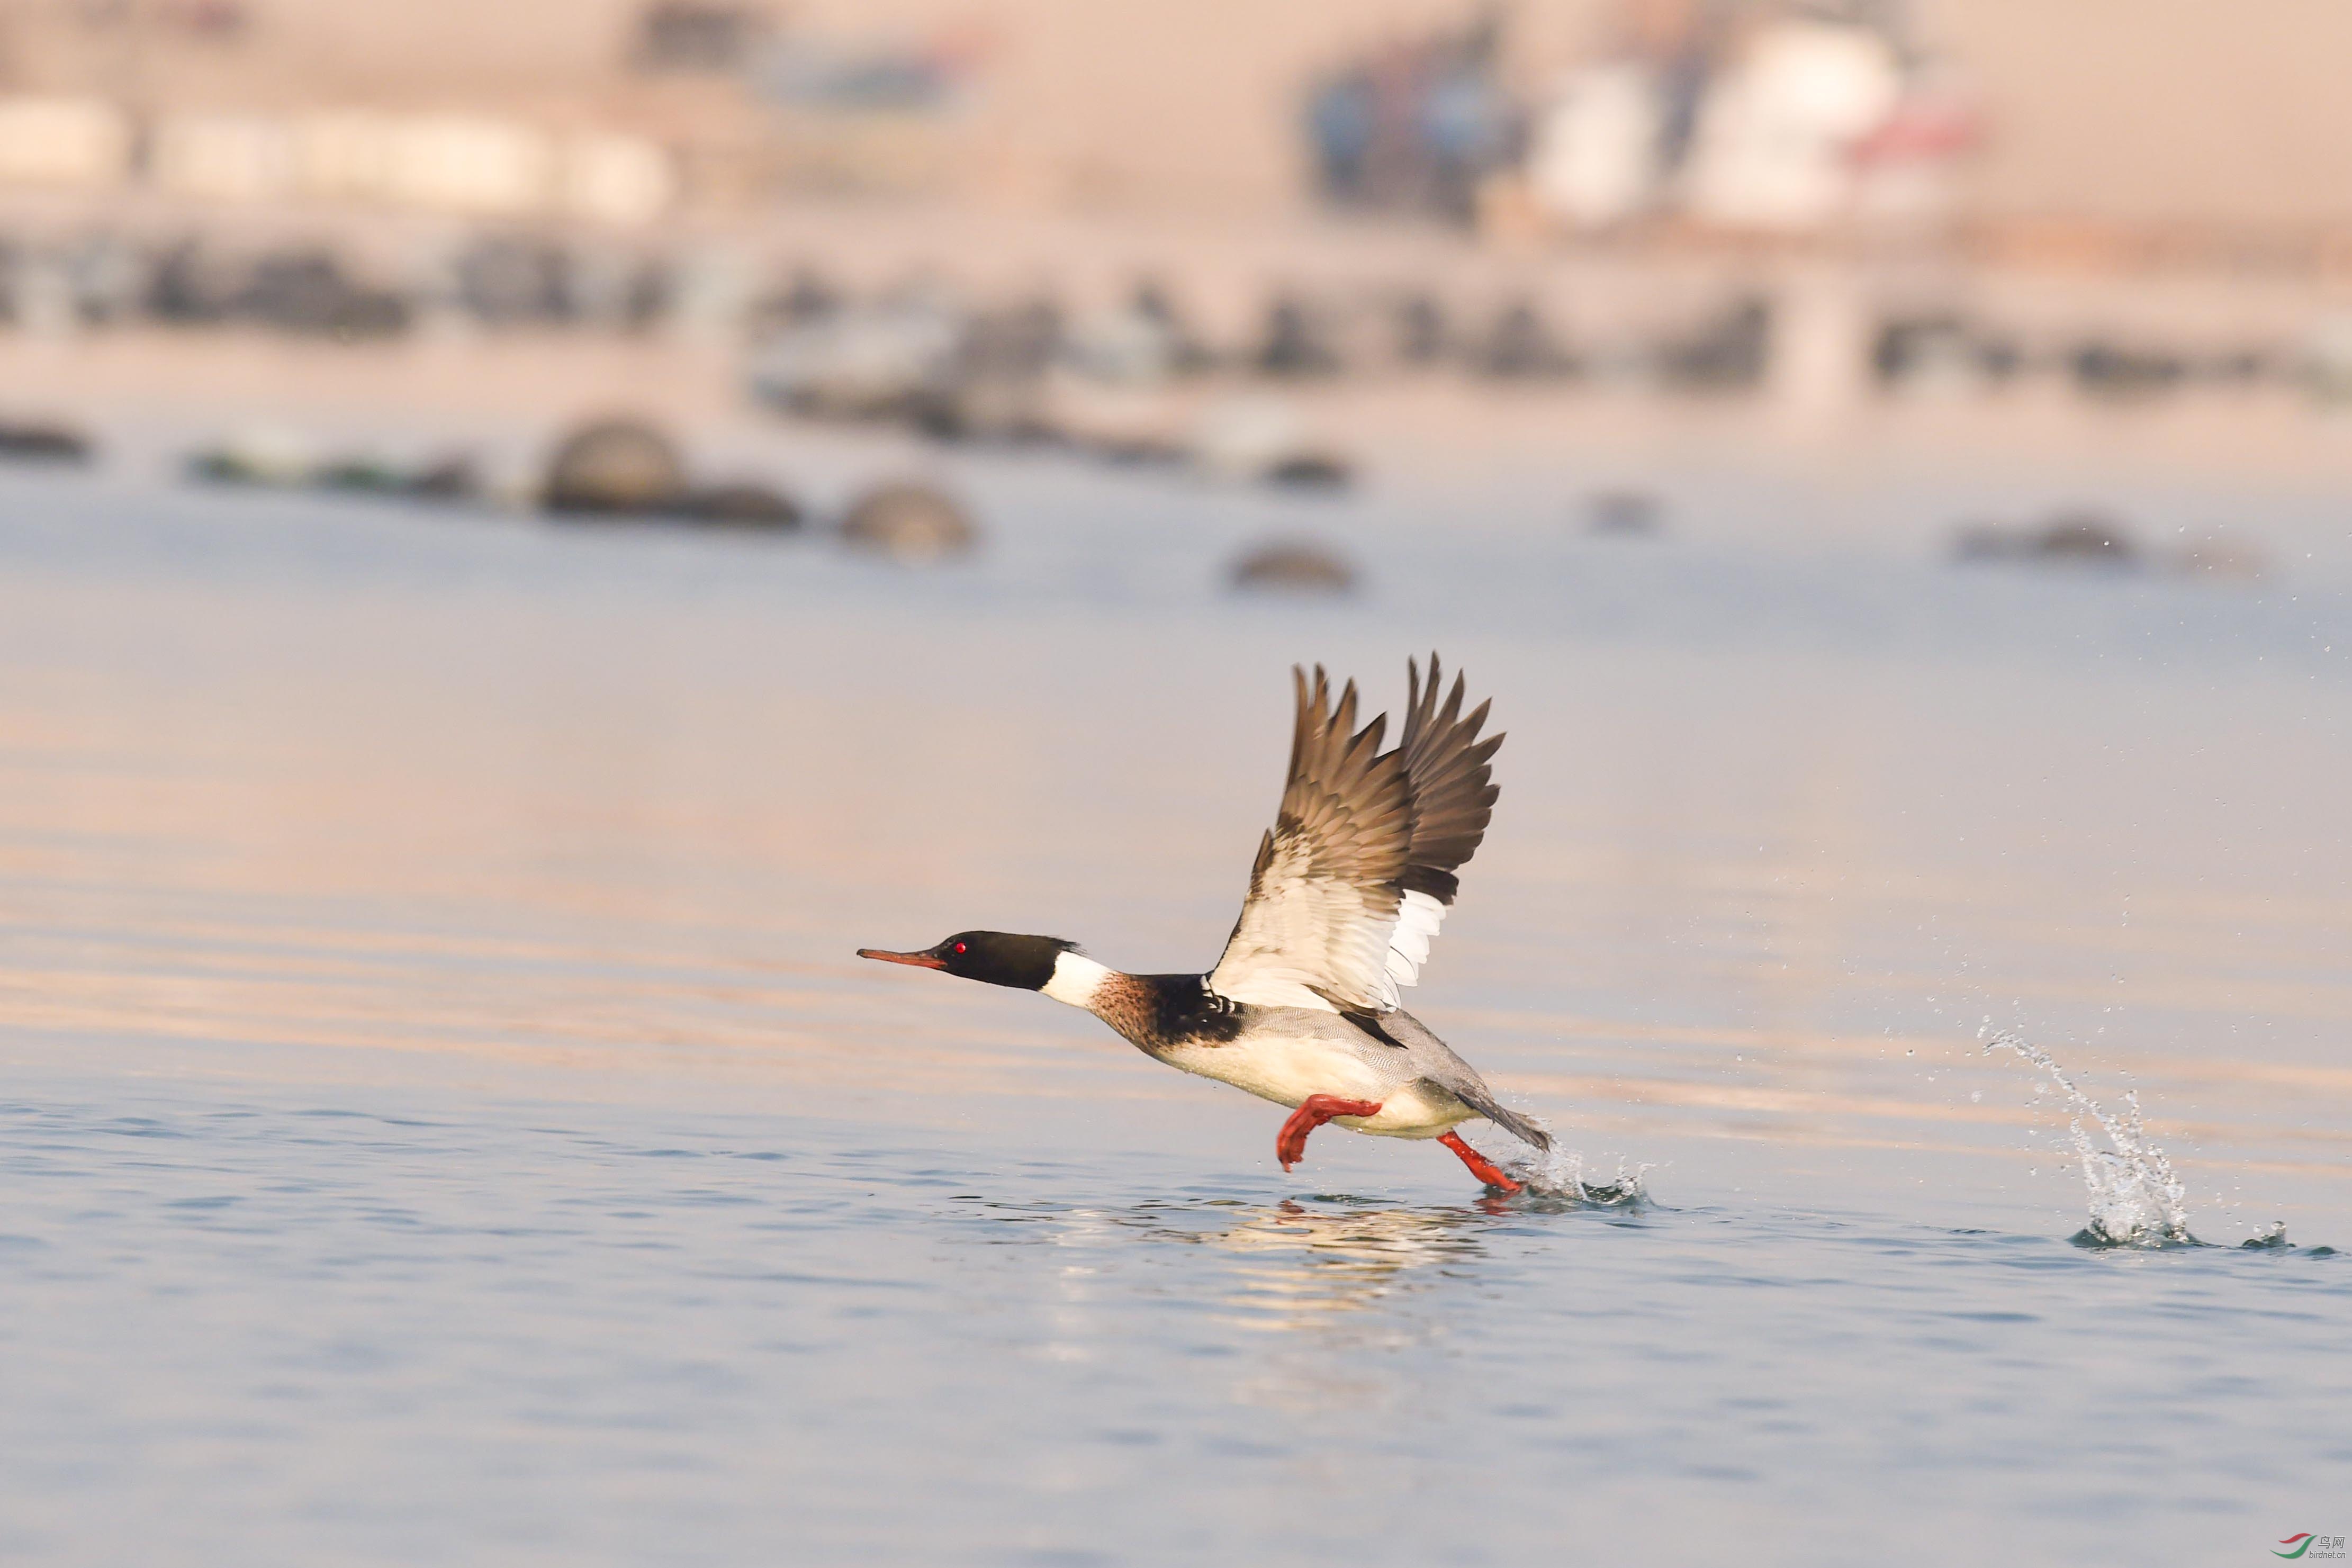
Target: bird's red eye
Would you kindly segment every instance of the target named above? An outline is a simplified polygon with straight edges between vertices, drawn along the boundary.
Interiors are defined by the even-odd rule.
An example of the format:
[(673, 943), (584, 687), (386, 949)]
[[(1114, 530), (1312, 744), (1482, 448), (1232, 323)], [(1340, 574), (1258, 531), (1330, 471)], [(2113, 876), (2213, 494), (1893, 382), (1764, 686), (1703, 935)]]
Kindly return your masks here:
[(962, 942), (957, 942), (954, 946), (953, 951), (957, 955), (964, 954), (967, 951), (967, 945)]

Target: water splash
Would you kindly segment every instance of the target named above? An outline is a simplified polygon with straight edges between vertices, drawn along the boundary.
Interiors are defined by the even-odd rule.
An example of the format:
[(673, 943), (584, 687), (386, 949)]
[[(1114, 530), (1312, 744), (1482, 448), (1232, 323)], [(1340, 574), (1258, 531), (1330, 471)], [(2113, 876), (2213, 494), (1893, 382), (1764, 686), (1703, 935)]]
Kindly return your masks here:
[[(2145, 1133), (2136, 1091), (2126, 1090), (2122, 1113), (2112, 1115), (2084, 1093), (2053, 1058), (2030, 1042), (2009, 1031), (1993, 1029), (1989, 1024), (1979, 1032), (1987, 1050), (2009, 1049), (2039, 1069), (2066, 1095), (2074, 1112), (2068, 1124), (2089, 1196), (2089, 1223), (2073, 1239), (2081, 1246), (2154, 1247), (2201, 1245), (2188, 1230), (2184, 1188), (2162, 1151)], [(2109, 1146), (2101, 1149), (2084, 1125), (2085, 1118), (2096, 1124)]]
[(1588, 1174), (1581, 1153), (1564, 1148), (1556, 1138), (1550, 1149), (1539, 1151), (1517, 1143), (1507, 1154), (1488, 1153), (1525, 1187), (1529, 1197), (1570, 1205), (1611, 1208), (1632, 1212), (1647, 1207), (1652, 1200), (1642, 1178), (1654, 1166), (1645, 1163), (1629, 1167), (1621, 1157), (1612, 1175)]

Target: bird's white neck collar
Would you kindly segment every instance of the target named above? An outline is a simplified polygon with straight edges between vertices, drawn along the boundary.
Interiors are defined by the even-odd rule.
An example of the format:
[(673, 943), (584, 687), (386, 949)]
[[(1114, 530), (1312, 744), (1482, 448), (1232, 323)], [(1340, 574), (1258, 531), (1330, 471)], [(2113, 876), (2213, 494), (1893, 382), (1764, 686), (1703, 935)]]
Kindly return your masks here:
[(1117, 972), (1075, 952), (1064, 952), (1057, 956), (1052, 976), (1041, 989), (1043, 994), (1059, 1002), (1090, 1011), (1102, 987)]

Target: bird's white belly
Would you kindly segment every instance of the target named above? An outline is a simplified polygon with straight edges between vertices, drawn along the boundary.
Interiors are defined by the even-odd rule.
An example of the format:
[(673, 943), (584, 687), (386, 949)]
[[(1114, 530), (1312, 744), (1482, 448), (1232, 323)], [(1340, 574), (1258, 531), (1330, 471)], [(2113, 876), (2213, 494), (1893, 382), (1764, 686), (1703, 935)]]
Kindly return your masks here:
[(1376, 1071), (1358, 1054), (1317, 1039), (1274, 1037), (1211, 1045), (1180, 1046), (1164, 1053), (1162, 1059), (1188, 1072), (1217, 1079), (1274, 1102), (1295, 1108), (1313, 1094), (1378, 1102), (1382, 1108), (1376, 1117), (1336, 1117), (1333, 1124), (1370, 1134), (1415, 1138), (1435, 1138), (1475, 1115), (1449, 1095), (1425, 1092), (1414, 1079), (1402, 1082)]

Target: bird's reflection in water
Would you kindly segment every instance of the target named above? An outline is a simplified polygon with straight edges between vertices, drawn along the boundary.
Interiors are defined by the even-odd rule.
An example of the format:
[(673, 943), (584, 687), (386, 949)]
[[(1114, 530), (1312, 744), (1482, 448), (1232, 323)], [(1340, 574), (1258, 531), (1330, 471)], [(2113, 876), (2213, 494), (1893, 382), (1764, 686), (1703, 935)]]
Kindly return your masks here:
[(1209, 1251), (1219, 1264), (1201, 1281), (1207, 1304), (1223, 1325), (1251, 1338), (1280, 1335), (1291, 1347), (1276, 1353), (1245, 1356), (1231, 1392), (1242, 1404), (1328, 1417), (1335, 1409), (1379, 1410), (1411, 1394), (1412, 1358), (1390, 1355), (1441, 1335), (1445, 1315), (1412, 1299), (1449, 1280), (1467, 1284), (1486, 1246), (1480, 1234), (1490, 1217), (1473, 1209), (1349, 1206), (1342, 1201), (1286, 1202), (1238, 1208), (1202, 1205), (1180, 1215), (1139, 1213), (1136, 1217), (1165, 1237)]
[(1418, 1337), (1418, 1331), (1391, 1314), (1364, 1315), (1424, 1277), (1432, 1283), (1448, 1274), (1444, 1265), (1473, 1261), (1484, 1249), (1479, 1233), (1488, 1215), (1469, 1209), (1344, 1206), (1339, 1201), (1312, 1205), (1287, 1199), (1273, 1205), (1147, 1205), (1132, 1212), (1129, 1223), (1162, 1239), (1211, 1248), (1231, 1260), (1218, 1274), (1213, 1297), (1226, 1320), (1243, 1328), (1276, 1331), (1320, 1331), (1351, 1339), (1400, 1340)]
[(1495, 1226), (1525, 1219), (1529, 1206), (1485, 1198), (1465, 1206), (1404, 1207), (1337, 1195), (1265, 1205), (1223, 1197), (1159, 1198), (1115, 1208), (981, 1200), (994, 1243), (1049, 1247), (1064, 1256), (1055, 1274), (1053, 1332), (1039, 1352), (1059, 1361), (1088, 1361), (1123, 1352), (1106, 1308), (1116, 1296), (1145, 1297), (1180, 1309), (1170, 1343), (1181, 1353), (1239, 1354), (1229, 1393), (1240, 1403), (1328, 1417), (1334, 1409), (1378, 1410), (1433, 1396), (1425, 1358), (1398, 1354), (1443, 1338), (1449, 1318), (1445, 1297), (1479, 1287), (1489, 1272)]

